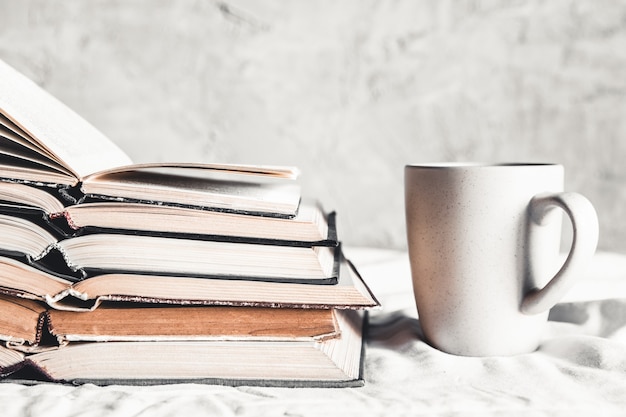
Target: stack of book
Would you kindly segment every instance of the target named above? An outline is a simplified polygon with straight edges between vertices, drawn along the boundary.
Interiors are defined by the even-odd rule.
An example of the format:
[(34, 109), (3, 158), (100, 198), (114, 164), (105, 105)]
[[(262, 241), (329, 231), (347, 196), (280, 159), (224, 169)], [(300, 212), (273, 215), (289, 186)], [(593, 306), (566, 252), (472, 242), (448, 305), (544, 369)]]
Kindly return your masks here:
[(301, 197), (296, 168), (222, 164), (132, 164), (127, 155), (81, 117), (0, 60), (0, 342), (0, 373), (3, 377), (47, 379), (51, 381), (142, 384), (184, 382), (294, 386), (349, 386), (362, 384), (363, 328), (367, 309), (379, 307), (379, 303), (342, 252), (334, 214)]

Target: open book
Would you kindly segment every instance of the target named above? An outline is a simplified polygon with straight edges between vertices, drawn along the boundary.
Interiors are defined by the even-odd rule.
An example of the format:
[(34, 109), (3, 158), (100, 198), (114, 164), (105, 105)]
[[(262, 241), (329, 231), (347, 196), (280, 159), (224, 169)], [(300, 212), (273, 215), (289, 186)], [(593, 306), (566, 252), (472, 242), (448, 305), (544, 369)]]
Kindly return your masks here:
[(256, 216), (212, 210), (201, 210), (170, 205), (123, 202), (97, 202), (77, 204), (65, 207), (58, 207), (53, 212), (31, 200), (39, 192), (52, 201), (59, 202), (45, 191), (22, 184), (9, 183), (0, 181), (0, 213), (24, 218), (62, 238), (94, 233), (126, 233), (207, 240), (220, 240), (277, 244), (296, 246), (336, 246), (338, 242), (335, 213), (326, 213), (318, 203), (305, 201), (301, 203), (297, 213), (293, 218), (270, 216)]
[(179, 238), (116, 233), (94, 233), (58, 240), (53, 234), (24, 218), (0, 214), (0, 254), (14, 257), (24, 262), (57, 274), (74, 276), (78, 279), (110, 272), (181, 276), (205, 277), (327, 284), (334, 284), (337, 280), (339, 252), (338, 246), (317, 246), (283, 245), (235, 242), (201, 239), (183, 239)]
[(56, 309), (75, 310), (87, 310), (94, 309), (103, 301), (158, 303), (185, 305), (214, 305), (299, 308), (332, 308), (357, 309), (378, 307), (379, 303), (351, 263), (341, 256), (339, 264), (339, 275), (337, 285), (312, 285), (296, 283), (245, 280), (200, 278), (160, 275), (118, 274), (104, 274), (74, 282), (29, 266), (12, 258), (0, 257), (0, 293), (45, 302)]
[[(300, 187), (294, 181), (299, 171), (292, 167), (284, 167), (214, 164), (134, 164), (121, 149), (90, 124), (33, 82), (0, 60), (0, 180), (28, 185), (47, 191), (60, 201), (60, 206), (78, 203), (89, 199), (168, 204), (176, 206), (291, 217), (296, 215), (300, 199)], [(32, 200), (34, 196), (24, 196)]]
[[(363, 345), (362, 340), (363, 315), (360, 311), (327, 309), (321, 310), (236, 307), (177, 307), (130, 305), (104, 305), (91, 313), (48, 310), (37, 302), (0, 295), (0, 340), (6, 341), (6, 347), (0, 346), (0, 376), (12, 375), (17, 378), (24, 374), (30, 379), (37, 378), (74, 383), (119, 384), (137, 384), (193, 382), (218, 383), (233, 385), (320, 386), (362, 386)], [(13, 320), (3, 319), (12, 314)]]

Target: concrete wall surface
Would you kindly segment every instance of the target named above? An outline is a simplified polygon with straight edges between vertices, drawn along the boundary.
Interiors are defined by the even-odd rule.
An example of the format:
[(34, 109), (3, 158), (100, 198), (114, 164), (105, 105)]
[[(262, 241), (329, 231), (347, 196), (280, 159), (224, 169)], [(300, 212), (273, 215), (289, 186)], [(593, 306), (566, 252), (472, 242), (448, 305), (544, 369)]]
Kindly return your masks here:
[(320, 199), (328, 209), (337, 210), (341, 237), (347, 244), (404, 248), (403, 166), (408, 163), (431, 161), (553, 161), (566, 165), (566, 189), (586, 194), (597, 207), (601, 224), (600, 249), (626, 252), (626, 0), (456, 0), (359, 0), (321, 1), (235, 0), (231, 1), (173, 0), (94, 1), (0, 0), (0, 58), (22, 71), (117, 142), (136, 162), (155, 161), (226, 162), (299, 165), (304, 195)]

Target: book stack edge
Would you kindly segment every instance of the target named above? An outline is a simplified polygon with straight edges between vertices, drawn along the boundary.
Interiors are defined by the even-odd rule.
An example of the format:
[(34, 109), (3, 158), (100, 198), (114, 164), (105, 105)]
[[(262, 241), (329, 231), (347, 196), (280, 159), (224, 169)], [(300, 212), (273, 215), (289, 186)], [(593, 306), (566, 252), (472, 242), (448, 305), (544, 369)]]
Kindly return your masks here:
[(81, 117), (4, 62), (0, 61), (0, 278), (0, 375), (6, 380), (138, 385), (188, 382), (272, 386), (357, 386), (363, 384), (363, 332), (368, 310), (380, 305), (340, 247), (334, 212), (328, 212), (314, 200), (302, 199), (297, 168), (262, 165), (165, 163), (133, 164), (125, 153)]

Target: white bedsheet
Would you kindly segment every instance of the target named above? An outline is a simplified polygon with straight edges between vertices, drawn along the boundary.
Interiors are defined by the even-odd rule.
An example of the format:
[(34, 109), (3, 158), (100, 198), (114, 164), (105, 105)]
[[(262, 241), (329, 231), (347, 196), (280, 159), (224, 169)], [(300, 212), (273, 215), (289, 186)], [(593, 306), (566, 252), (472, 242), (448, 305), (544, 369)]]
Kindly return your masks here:
[(12, 383), (0, 383), (0, 416), (155, 416), (315, 416), (369, 416), (434, 415), (573, 416), (578, 415), (601, 416), (626, 415), (626, 256), (600, 252), (579, 284), (552, 310), (542, 345), (537, 352), (508, 358), (467, 358), (448, 355), (434, 349), (422, 341), (419, 323), (412, 299), (408, 261), (405, 253), (381, 250), (348, 248), (347, 252), (385, 307), (371, 314), (366, 351), (366, 385), (361, 388), (324, 389), (302, 389), (210, 386), (189, 384), (145, 387), (129, 386), (98, 387), (91, 385), (75, 387), (55, 384), (23, 385)]

